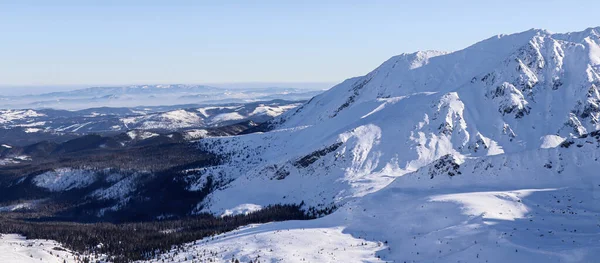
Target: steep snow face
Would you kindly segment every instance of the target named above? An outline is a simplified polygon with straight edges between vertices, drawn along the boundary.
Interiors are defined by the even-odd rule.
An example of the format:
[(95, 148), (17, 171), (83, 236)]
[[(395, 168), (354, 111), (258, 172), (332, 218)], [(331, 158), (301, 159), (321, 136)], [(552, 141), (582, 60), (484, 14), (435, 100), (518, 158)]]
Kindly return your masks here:
[(459, 163), (471, 158), (511, 153), (556, 146), (564, 138), (570, 138), (600, 128), (596, 120), (600, 113), (598, 48), (600, 42), (593, 29), (577, 34), (555, 34), (540, 30), (531, 30), (523, 33), (493, 37), (460, 51), (449, 53), (431, 51), (400, 55), (389, 60), (365, 76), (347, 80), (296, 109), (287, 112), (273, 121), (274, 131), (263, 134), (203, 140), (201, 148), (225, 156), (227, 161), (221, 166), (202, 169), (190, 179), (190, 190), (201, 189), (211, 176), (219, 186), (196, 210), (219, 214), (244, 204), (264, 206), (273, 203), (304, 203), (308, 206), (322, 207), (334, 204), (338, 205), (381, 189), (398, 177), (427, 165), (449, 154)]

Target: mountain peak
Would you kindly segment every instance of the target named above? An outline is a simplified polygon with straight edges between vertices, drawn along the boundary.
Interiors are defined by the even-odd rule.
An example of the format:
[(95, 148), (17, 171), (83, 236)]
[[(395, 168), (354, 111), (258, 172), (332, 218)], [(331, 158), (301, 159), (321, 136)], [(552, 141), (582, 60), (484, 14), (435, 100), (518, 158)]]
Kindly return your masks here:
[[(341, 122), (351, 122), (356, 120), (350, 115), (373, 116), (371, 106), (382, 100), (427, 94), (437, 94), (442, 95), (454, 92), (456, 103), (477, 104), (478, 112), (485, 108), (490, 119), (498, 119), (499, 129), (492, 132), (538, 137), (530, 139), (537, 143), (540, 136), (551, 134), (563, 136), (580, 135), (589, 130), (600, 128), (600, 97), (597, 90), (600, 85), (600, 43), (598, 36), (599, 28), (590, 28), (580, 32), (564, 33), (554, 33), (541, 29), (535, 29), (513, 34), (492, 37), (455, 52), (423, 51), (395, 56), (386, 61), (376, 69), (364, 76), (347, 80), (321, 95), (316, 97), (298, 110), (281, 117), (287, 128), (316, 124), (334, 118)], [(514, 126), (525, 127), (520, 119), (530, 119), (538, 116), (546, 121), (536, 120), (551, 130), (530, 128), (517, 132)], [(509, 143), (505, 149), (532, 147)], [(481, 112), (471, 118), (481, 118)]]

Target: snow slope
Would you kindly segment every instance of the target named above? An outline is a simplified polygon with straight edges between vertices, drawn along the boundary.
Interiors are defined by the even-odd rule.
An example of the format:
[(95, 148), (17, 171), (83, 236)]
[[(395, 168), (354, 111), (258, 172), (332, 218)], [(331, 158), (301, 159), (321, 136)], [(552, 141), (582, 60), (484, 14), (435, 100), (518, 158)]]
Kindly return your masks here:
[(68, 251), (60, 247), (60, 245), (53, 241), (43, 240), (26, 240), (24, 237), (10, 234), (11, 235), (0, 235), (0, 262), (13, 263), (34, 263), (43, 262), (51, 263), (76, 262), (74, 255)]
[(391, 249), (379, 251), (379, 255), (388, 261), (447, 262), (594, 262), (600, 252), (600, 235), (598, 221), (600, 214), (600, 205), (597, 201), (600, 191), (600, 178), (596, 172), (600, 165), (600, 136), (596, 135), (575, 141), (570, 147), (534, 150), (519, 153), (470, 159), (459, 165), (449, 158), (440, 160), (417, 171), (399, 178), (386, 188), (338, 211), (350, 222), (345, 231), (356, 235), (361, 234), (369, 240), (387, 240)]
[(282, 223), (248, 226), (235, 231), (208, 239), (186, 244), (178, 254), (176, 250), (164, 254), (149, 262), (201, 262), (232, 262), (232, 259), (237, 259), (241, 262), (250, 262), (250, 260), (258, 260), (262, 262), (384, 262), (376, 258), (375, 252), (385, 245), (381, 242), (370, 242), (355, 238), (348, 234), (343, 233), (341, 227), (333, 227), (323, 222), (288, 222)]
[(239, 230), (185, 245), (182, 252), (173, 251), (158, 258), (171, 262), (192, 262), (193, 256), (204, 255), (198, 259), (229, 262), (233, 257), (243, 262), (258, 258), (263, 262), (505, 262), (595, 262), (600, 252), (600, 226), (597, 221), (600, 216), (600, 178), (596, 172), (600, 167), (600, 133), (595, 133), (581, 139), (570, 139), (556, 148), (528, 150), (523, 152), (467, 159), (460, 164), (451, 156), (446, 156), (416, 171), (395, 179), (393, 183), (376, 192), (347, 203), (331, 215), (310, 221), (292, 221), (245, 227)]

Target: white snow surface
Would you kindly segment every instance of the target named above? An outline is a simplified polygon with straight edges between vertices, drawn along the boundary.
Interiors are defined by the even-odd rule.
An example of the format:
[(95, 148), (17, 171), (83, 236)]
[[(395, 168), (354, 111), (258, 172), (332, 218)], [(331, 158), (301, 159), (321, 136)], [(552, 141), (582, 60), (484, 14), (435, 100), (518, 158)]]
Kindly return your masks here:
[(263, 262), (384, 262), (376, 258), (375, 251), (384, 248), (383, 242), (372, 242), (359, 239), (342, 232), (343, 228), (332, 226), (321, 220), (310, 222), (289, 222), (247, 226), (238, 230), (214, 237), (185, 245), (183, 253), (169, 252), (147, 262), (162, 262), (163, 258), (167, 262), (231, 262), (232, 257), (242, 262), (249, 262), (257, 259)]
[(9, 263), (37, 263), (41, 262), (48, 263), (59, 263), (68, 262), (66, 263), (76, 262), (74, 254), (67, 250), (56, 250), (53, 248), (57, 247), (63, 249), (59, 244), (54, 241), (44, 240), (28, 240), (21, 236), (12, 234), (2, 234), (0, 237), (0, 262)]

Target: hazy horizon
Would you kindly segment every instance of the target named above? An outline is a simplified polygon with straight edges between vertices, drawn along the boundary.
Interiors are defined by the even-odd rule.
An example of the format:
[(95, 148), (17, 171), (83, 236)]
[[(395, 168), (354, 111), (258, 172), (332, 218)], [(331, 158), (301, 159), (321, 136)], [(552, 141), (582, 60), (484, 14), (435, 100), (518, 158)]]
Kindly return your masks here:
[(71, 91), (95, 87), (121, 87), (147, 85), (175, 85), (179, 84), (186, 85), (199, 85), (210, 86), (228, 89), (243, 89), (275, 87), (303, 89), (309, 91), (328, 89), (338, 83), (316, 82), (235, 82), (231, 83), (139, 83), (108, 85), (95, 85), (91, 84), (87, 85), (0, 85), (0, 96), (12, 96), (31, 95), (55, 92)]

